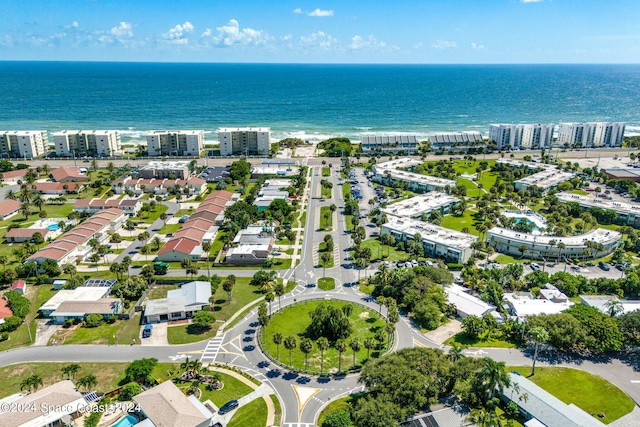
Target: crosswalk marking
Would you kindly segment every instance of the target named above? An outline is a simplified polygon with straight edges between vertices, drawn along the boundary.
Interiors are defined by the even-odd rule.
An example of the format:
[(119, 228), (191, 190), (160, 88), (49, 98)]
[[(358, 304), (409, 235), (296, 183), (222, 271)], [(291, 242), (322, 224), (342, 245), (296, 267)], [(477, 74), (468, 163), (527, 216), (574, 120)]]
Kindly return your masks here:
[(214, 362), (217, 356), (225, 336), (226, 336), (226, 333), (221, 335), (216, 335), (214, 338), (210, 339), (201, 357), (200, 362), (204, 363), (206, 358), (207, 361)]

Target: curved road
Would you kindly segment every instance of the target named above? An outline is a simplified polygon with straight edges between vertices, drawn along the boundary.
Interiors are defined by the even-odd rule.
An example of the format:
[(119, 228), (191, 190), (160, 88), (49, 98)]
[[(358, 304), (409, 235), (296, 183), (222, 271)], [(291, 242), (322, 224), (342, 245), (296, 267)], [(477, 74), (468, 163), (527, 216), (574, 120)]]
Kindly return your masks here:
[[(117, 361), (125, 362), (145, 357), (154, 357), (162, 361), (176, 361), (188, 356), (200, 357), (204, 363), (216, 362), (236, 366), (271, 386), (282, 401), (283, 426), (313, 426), (321, 409), (330, 401), (362, 389), (355, 375), (341, 377), (321, 378), (294, 373), (272, 363), (261, 351), (257, 343), (257, 308), (245, 316), (237, 325), (209, 341), (179, 346), (111, 346), (77, 345), (45, 347), (26, 347), (0, 353), (0, 366), (31, 361), (47, 362), (86, 361), (110, 362)], [(348, 261), (349, 238), (345, 231), (344, 217), (337, 214), (344, 205), (336, 178), (331, 177), (337, 197), (332, 201), (320, 201), (319, 196), (320, 168), (311, 168), (313, 173), (307, 209), (307, 223), (301, 262), (298, 266), (281, 274), (286, 279), (295, 280), (298, 285), (293, 291), (272, 303), (273, 311), (301, 301), (316, 299), (337, 299), (362, 304), (377, 312), (378, 304), (369, 297), (350, 285), (357, 277), (357, 271), (342, 268)], [(556, 353), (541, 353), (539, 364), (568, 366), (588, 371), (607, 379), (629, 394), (636, 402), (640, 401), (640, 376), (633, 367), (640, 365), (636, 354), (622, 359), (607, 359), (565, 358)], [(326, 276), (336, 279), (336, 290), (322, 291), (315, 286), (316, 279), (323, 274), (323, 269), (317, 266), (317, 243), (322, 240), (310, 238), (319, 224), (319, 207), (333, 202), (339, 207), (333, 219), (334, 227), (332, 233), (336, 247), (334, 253), (334, 268), (326, 269)], [(411, 322), (406, 316), (402, 316), (396, 327), (394, 349), (419, 346), (441, 348), (441, 346), (427, 339)], [(528, 352), (515, 349), (476, 349), (466, 352), (468, 356), (491, 357), (511, 365), (529, 365), (531, 361)], [(298, 395), (293, 387), (304, 390)], [(304, 396), (306, 402), (300, 402), (298, 396)]]

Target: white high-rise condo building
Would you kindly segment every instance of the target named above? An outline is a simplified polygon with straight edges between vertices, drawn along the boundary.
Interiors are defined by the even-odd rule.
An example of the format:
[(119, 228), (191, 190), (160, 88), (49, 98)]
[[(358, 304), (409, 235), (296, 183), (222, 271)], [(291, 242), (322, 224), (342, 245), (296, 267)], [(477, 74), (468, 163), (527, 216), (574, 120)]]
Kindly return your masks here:
[(203, 130), (184, 130), (182, 131), (153, 131), (147, 134), (147, 150), (149, 156), (199, 156), (203, 148), (205, 139)]
[(265, 156), (269, 154), (270, 148), (270, 128), (220, 128), (218, 131), (218, 137), (220, 145), (220, 151), (222, 156), (233, 155), (256, 155)]
[(613, 122), (590, 122), (588, 123), (560, 123), (558, 131), (558, 145), (562, 146), (595, 147), (614, 147), (621, 146), (624, 135), (626, 124), (621, 122), (611, 123)]
[(85, 131), (81, 130), (73, 131), (66, 130), (66, 131), (57, 132), (53, 134), (56, 154), (59, 156), (89, 156), (110, 157), (120, 151), (120, 136), (118, 131), (114, 130), (99, 130)]
[(551, 147), (553, 140), (554, 125), (550, 124), (495, 124), (490, 126), (490, 130), (489, 141), (496, 142), (496, 148), (500, 150), (505, 149), (528, 149), (547, 148)]
[(0, 154), (4, 157), (27, 158), (33, 158), (44, 154), (48, 140), (46, 131), (0, 131)]

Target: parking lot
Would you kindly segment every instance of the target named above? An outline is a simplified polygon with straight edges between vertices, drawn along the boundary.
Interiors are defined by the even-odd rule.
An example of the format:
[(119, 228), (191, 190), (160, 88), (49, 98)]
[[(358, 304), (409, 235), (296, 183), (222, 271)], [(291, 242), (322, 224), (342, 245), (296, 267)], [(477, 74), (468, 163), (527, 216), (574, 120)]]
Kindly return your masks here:
[[(600, 278), (604, 278), (615, 279), (624, 277), (624, 272), (619, 270), (612, 266), (610, 270), (606, 271), (596, 266), (575, 266), (570, 264), (560, 263), (545, 263), (540, 262), (534, 263), (540, 266), (540, 270), (547, 272), (551, 275), (557, 272), (566, 272), (572, 274), (585, 276), (589, 279)], [(486, 268), (503, 268), (507, 265), (503, 265), (494, 263), (483, 263), (478, 265), (479, 267)], [(536, 270), (529, 265), (524, 264), (524, 276)]]

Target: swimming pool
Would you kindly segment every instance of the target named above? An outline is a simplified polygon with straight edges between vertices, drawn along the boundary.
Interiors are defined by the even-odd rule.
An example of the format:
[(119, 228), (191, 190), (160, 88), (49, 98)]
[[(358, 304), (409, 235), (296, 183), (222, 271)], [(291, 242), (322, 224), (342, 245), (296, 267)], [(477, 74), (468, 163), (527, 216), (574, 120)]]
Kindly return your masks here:
[(54, 231), (59, 229), (59, 225), (54, 223), (55, 224), (51, 224), (47, 226), (47, 229), (52, 230)]
[(128, 415), (123, 418), (120, 419), (117, 423), (112, 425), (111, 427), (131, 427), (138, 423), (137, 419), (130, 415)]
[(533, 223), (534, 225), (533, 230), (535, 231), (539, 230), (539, 227), (532, 221), (531, 221), (527, 218), (519, 217), (515, 217), (516, 223), (522, 223), (529, 224)]

